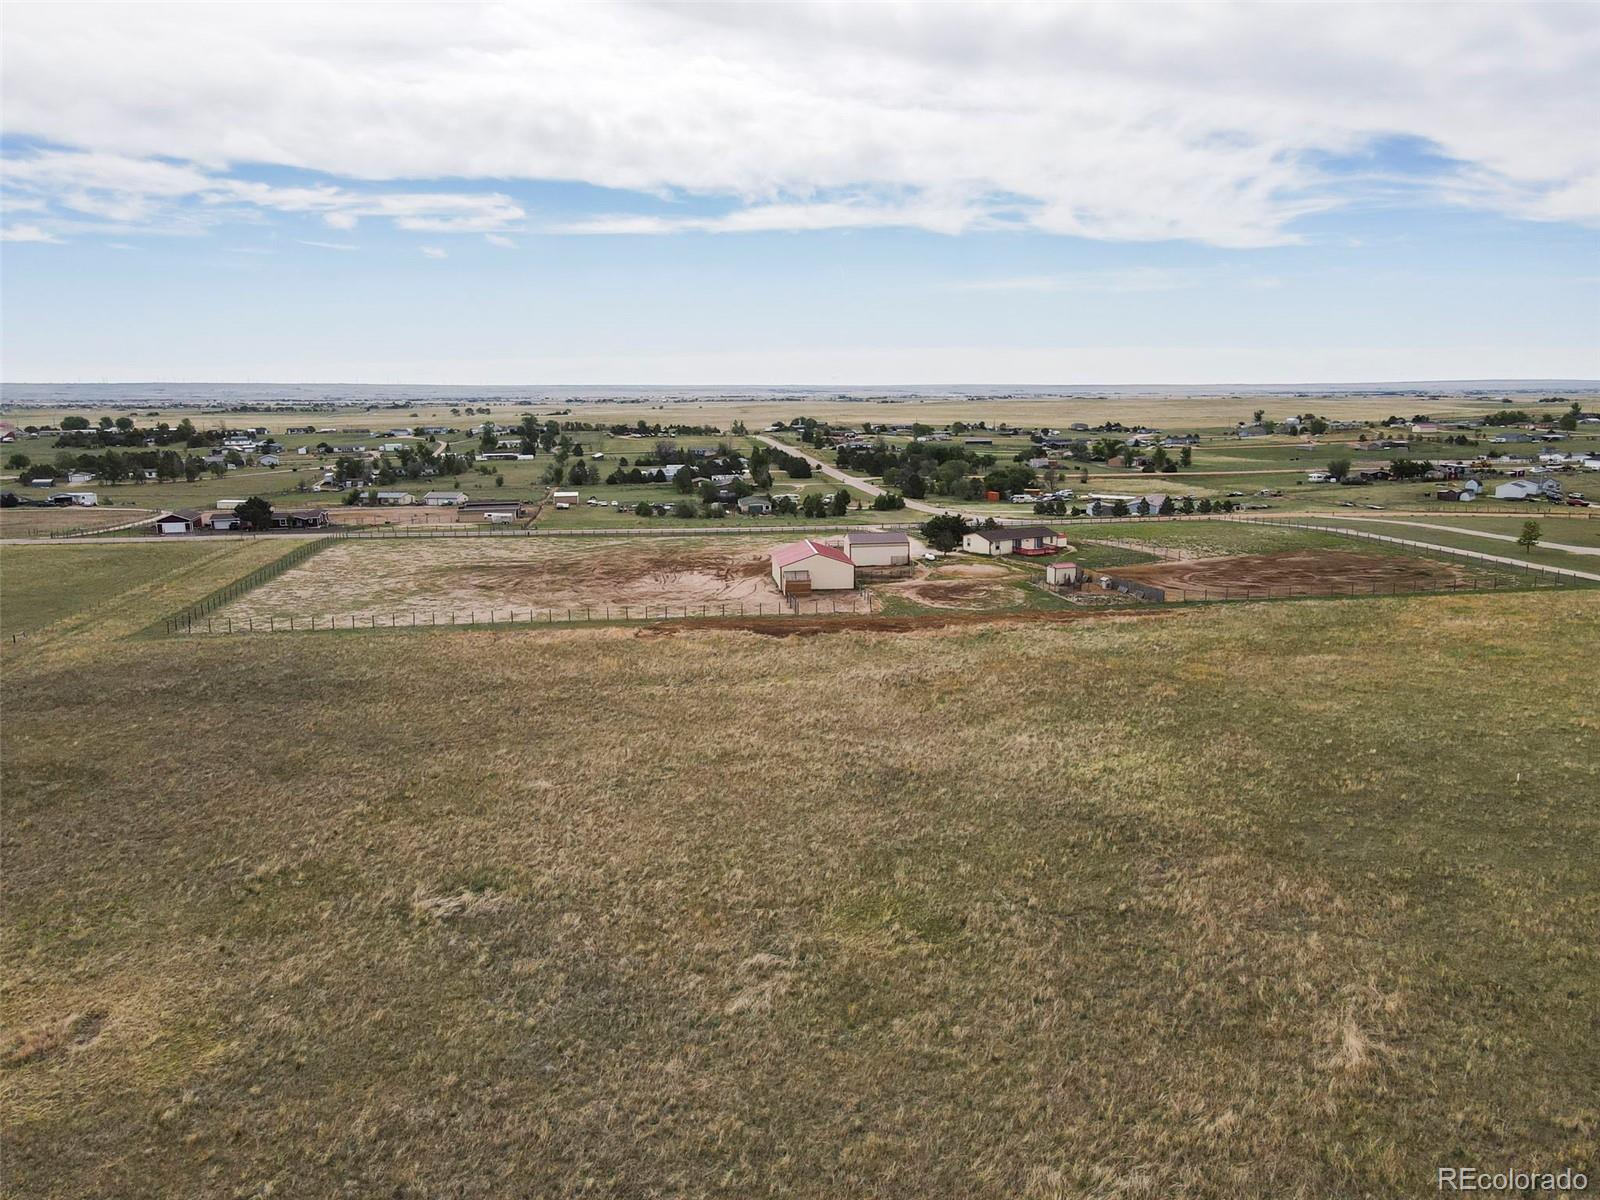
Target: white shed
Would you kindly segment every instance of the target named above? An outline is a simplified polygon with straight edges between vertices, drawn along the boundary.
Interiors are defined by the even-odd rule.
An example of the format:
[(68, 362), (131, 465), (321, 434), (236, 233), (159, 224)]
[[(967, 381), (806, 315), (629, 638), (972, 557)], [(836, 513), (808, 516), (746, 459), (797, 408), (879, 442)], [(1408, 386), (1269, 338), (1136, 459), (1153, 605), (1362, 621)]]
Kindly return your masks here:
[(906, 565), (910, 562), (911, 549), (909, 536), (902, 532), (864, 530), (847, 533), (845, 548), (848, 556), (856, 566), (864, 567)]
[(855, 565), (844, 551), (834, 546), (810, 538), (779, 547), (771, 553), (773, 579), (780, 591), (788, 596), (826, 590), (852, 590), (855, 585)]

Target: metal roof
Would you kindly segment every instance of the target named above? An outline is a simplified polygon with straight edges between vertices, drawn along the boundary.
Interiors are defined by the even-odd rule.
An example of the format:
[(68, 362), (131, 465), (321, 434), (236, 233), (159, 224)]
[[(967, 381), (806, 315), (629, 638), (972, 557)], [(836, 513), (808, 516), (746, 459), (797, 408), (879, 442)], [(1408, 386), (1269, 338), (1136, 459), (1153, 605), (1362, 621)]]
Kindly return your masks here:
[(846, 537), (847, 544), (877, 545), (896, 545), (910, 542), (908, 537), (904, 532), (881, 531), (866, 531), (850, 531)]
[(786, 567), (814, 556), (822, 556), (849, 565), (854, 565), (847, 555), (836, 547), (809, 539), (805, 539), (798, 542), (787, 544), (772, 551), (771, 558), (774, 565), (780, 567)]

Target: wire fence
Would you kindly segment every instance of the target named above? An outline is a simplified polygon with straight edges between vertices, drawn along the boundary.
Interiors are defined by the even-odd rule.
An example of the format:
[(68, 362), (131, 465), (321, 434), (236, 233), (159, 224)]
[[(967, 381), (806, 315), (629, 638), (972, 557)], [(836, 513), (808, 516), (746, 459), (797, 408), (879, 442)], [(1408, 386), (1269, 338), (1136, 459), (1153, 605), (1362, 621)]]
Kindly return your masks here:
[(219, 608), (303, 562), (331, 544), (331, 539), (323, 538), (299, 544), (284, 555), (219, 588), (175, 614), (162, 618), (162, 625), (167, 633), (192, 632), (198, 622), (206, 619)]
[(198, 613), (191, 611), (166, 619), (169, 634), (218, 634), (328, 631), (399, 628), (459, 628), (598, 623), (609, 624), (709, 618), (768, 618), (869, 616), (878, 612), (870, 593), (860, 592), (844, 598), (787, 599), (775, 601), (686, 604), (592, 605), (557, 608), (438, 610), (408, 610), (303, 616), (217, 614), (214, 610)]

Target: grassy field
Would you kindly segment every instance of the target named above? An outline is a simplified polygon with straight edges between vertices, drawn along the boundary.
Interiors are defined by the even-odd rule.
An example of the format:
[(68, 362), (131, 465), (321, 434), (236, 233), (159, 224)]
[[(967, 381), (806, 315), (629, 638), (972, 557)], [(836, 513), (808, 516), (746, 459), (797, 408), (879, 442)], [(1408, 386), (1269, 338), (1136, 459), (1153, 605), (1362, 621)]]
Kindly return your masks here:
[[(1587, 697), (1548, 684), (1600, 650), (1592, 596), (1527, 594), (1211, 608), (1146, 619), (789, 639), (693, 631), (641, 640), (634, 630), (341, 635), (126, 641), (121, 633), (179, 596), (172, 586), (111, 622), (6, 659), (2, 1111), (9, 1187), (15, 1195), (408, 1195), (1349, 1196), (1421, 1194), (1439, 1163), (1566, 1164), (1596, 1172), (1600, 885), (1600, 727)], [(1538, 692), (1537, 727), (1494, 715)], [(1239, 670), (1243, 647), (1271, 647), (1271, 670)], [(1462, 645), (1489, 670), (1460, 671)]]
[(0, 547), (0, 635), (32, 632), (68, 617), (112, 601), (126, 593), (174, 573), (185, 573), (206, 559), (234, 551), (238, 544), (163, 543), (120, 545), (81, 544)]
[[(1381, 535), (1401, 538), (1458, 549), (1502, 556), (1535, 565), (1561, 567), (1600, 574), (1600, 557), (1570, 553), (1547, 546), (1536, 546), (1530, 553), (1515, 543), (1474, 535), (1472, 531), (1480, 526), (1478, 522), (1458, 521), (1459, 531), (1405, 524), (1398, 518), (1392, 521), (1307, 517), (1307, 523), (1358, 529)], [(1561, 540), (1556, 532), (1567, 527), (1548, 520), (1540, 522), (1546, 538), (1553, 541)], [(1510, 518), (1504, 531), (1514, 535), (1520, 532), (1522, 522)], [(1412, 518), (1427, 525), (1437, 524), (1431, 516)], [(1494, 527), (1491, 532), (1502, 532), (1502, 528)], [(1570, 544), (1584, 544), (1580, 539)], [(1580, 537), (1587, 530), (1578, 530)]]

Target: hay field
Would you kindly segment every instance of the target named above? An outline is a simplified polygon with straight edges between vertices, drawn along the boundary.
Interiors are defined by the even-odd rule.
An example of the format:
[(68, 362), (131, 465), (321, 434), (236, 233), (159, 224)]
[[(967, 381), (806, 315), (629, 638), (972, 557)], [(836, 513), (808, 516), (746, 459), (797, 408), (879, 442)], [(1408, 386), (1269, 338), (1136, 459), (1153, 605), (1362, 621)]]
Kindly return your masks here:
[(591, 610), (693, 605), (765, 607), (770, 612), (781, 600), (771, 578), (768, 552), (785, 537), (719, 537), (563, 538), (524, 537), (340, 542), (222, 610), (224, 616), (247, 619), (323, 616), (367, 618), (401, 612), (476, 612), (520, 610)]
[[(1423, 1194), (1439, 1163), (1568, 1165), (1597, 1174), (1600, 966), (1600, 722), (1582, 689), (1551, 686), (1600, 651), (1592, 594), (1517, 594), (1179, 609), (1151, 618), (784, 639), (702, 630), (443, 631), (128, 641), (140, 611), (0, 659), (4, 671), (0, 1105), (8, 1193), (25, 1197), (660, 1195), (953, 1197), (1343, 1197)], [(1494, 670), (1462, 671), (1463, 647)]]

